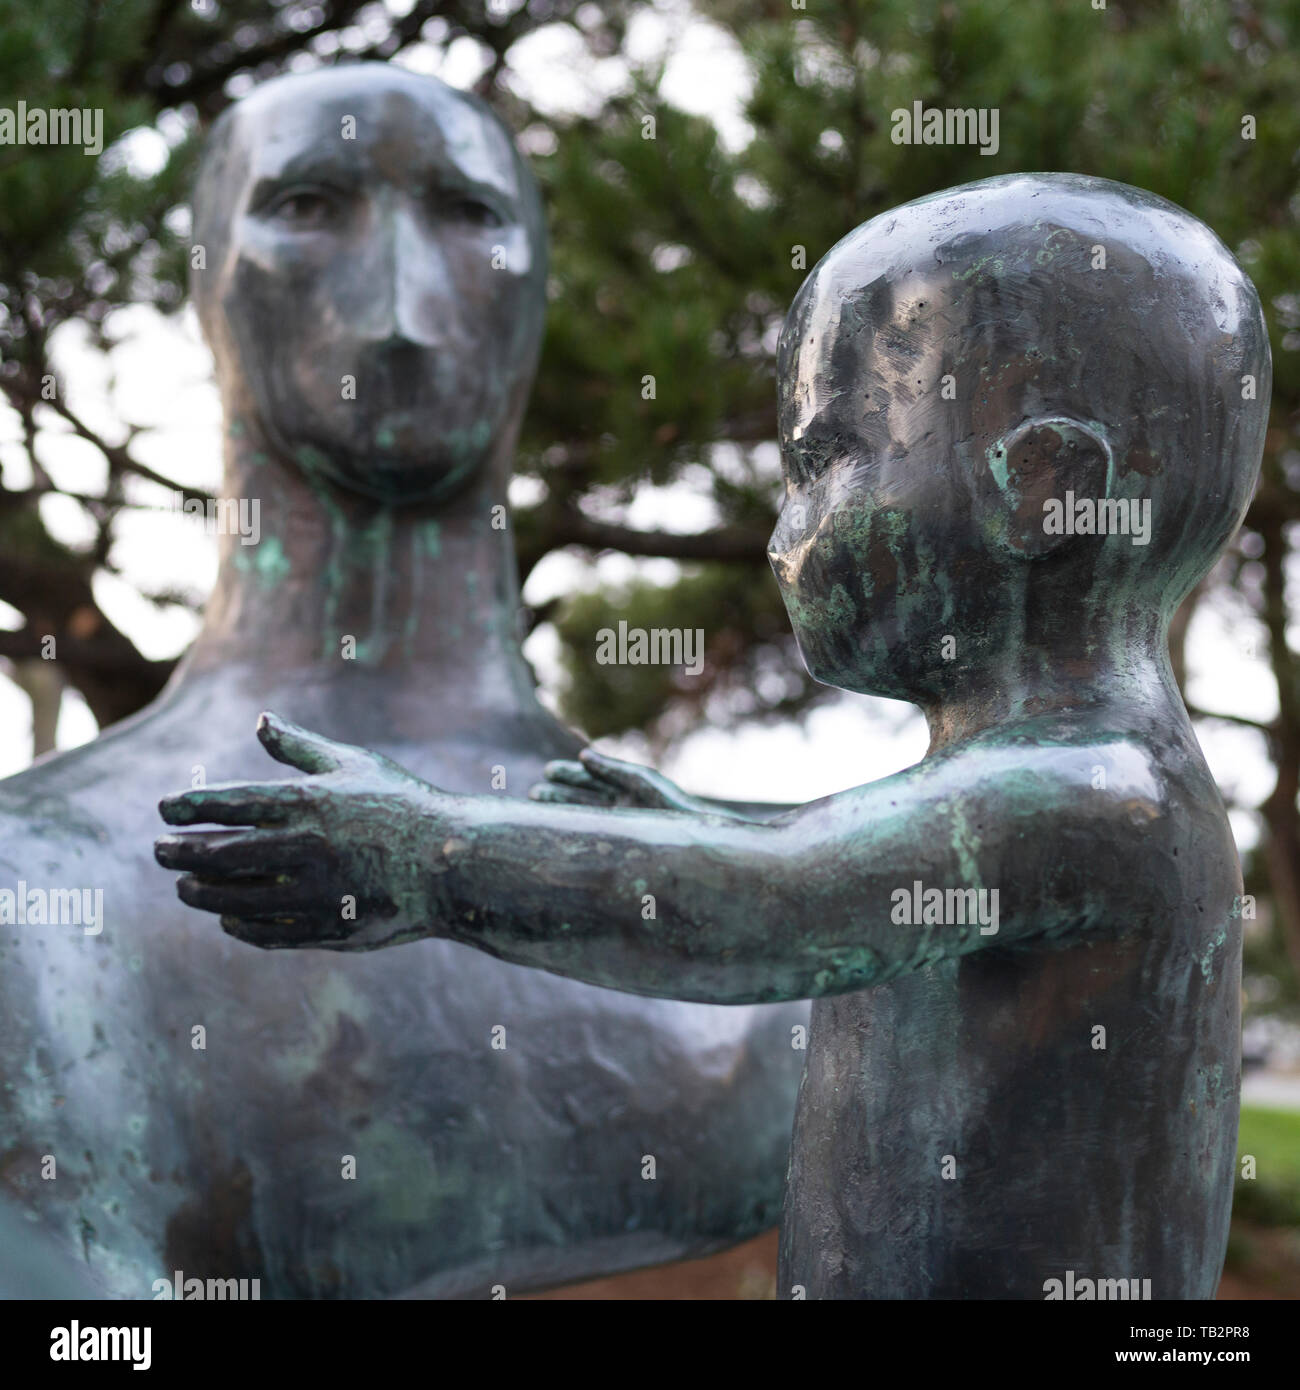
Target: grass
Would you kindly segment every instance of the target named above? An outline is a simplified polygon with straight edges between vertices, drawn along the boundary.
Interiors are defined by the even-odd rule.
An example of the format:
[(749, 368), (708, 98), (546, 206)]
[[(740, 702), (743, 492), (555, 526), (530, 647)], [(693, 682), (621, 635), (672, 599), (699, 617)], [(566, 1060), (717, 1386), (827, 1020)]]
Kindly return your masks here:
[[(1241, 1111), (1234, 1203), (1234, 1215), (1260, 1225), (1275, 1226), (1300, 1226), (1300, 1112), (1244, 1105)], [(1255, 1176), (1253, 1180), (1242, 1177), (1242, 1157), (1248, 1155), (1255, 1159)]]
[[(1241, 1112), (1232, 1225), (1219, 1297), (1239, 1299), (1300, 1299), (1300, 1112), (1246, 1105)], [(1255, 1160), (1255, 1178), (1242, 1178), (1242, 1157), (1249, 1155)]]

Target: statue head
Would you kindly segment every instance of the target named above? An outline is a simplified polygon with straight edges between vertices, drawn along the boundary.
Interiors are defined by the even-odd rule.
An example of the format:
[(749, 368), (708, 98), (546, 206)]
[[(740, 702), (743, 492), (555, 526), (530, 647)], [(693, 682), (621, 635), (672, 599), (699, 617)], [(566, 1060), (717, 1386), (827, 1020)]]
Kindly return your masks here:
[(809, 274), (788, 315), (779, 351), (780, 432), (787, 493), (769, 551), (809, 671), (827, 684), (926, 703), (954, 693), (1013, 649), (1037, 652), (1039, 660), (1136, 641), (1162, 644), (1172, 610), (1211, 565), (1240, 522), (1258, 477), (1272, 371), (1265, 325), (1255, 287), (1222, 243), (1197, 219), (1161, 198), (1109, 181), (1057, 173), (994, 178), (922, 198), (871, 220), (840, 241)]
[(272, 448), (315, 477), (382, 501), (436, 500), (458, 489), (514, 437), (535, 368), (543, 326), (546, 266), (545, 223), (536, 183), (501, 123), (482, 102), (437, 80), (383, 64), (359, 64), (272, 79), (224, 112), (210, 134), (194, 192), (194, 243), (204, 249), (205, 264), (191, 273), (191, 288), (216, 364), (226, 410), (233, 419), (248, 416)]

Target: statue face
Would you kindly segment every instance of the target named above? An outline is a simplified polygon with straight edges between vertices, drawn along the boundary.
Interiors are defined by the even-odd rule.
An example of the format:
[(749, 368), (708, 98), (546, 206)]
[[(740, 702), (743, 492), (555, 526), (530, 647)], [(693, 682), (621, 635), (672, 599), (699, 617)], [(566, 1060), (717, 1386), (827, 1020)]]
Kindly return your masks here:
[[(782, 440), (788, 491), (769, 544), (769, 555), (808, 671), (821, 682), (849, 690), (913, 699), (934, 632), (954, 630), (941, 626), (945, 605), (978, 601), (978, 590), (937, 585), (934, 578), (949, 571), (954, 552), (969, 545), (967, 518), (947, 515), (955, 491), (941, 439), (926, 436), (925, 424), (896, 421), (904, 436), (890, 434), (888, 413), (872, 418), (850, 400), (828, 400), (806, 429)], [(942, 543), (945, 519), (951, 523), (948, 547)], [(910, 363), (897, 363), (905, 374)]]
[(244, 383), (268, 438), (307, 469), (368, 496), (392, 501), (439, 497), (455, 489), (481, 466), (523, 405), (541, 337), (545, 267), (544, 229), (536, 189), (503, 128), (478, 104), (434, 80), (377, 64), (272, 80), (232, 109), (224, 154), (211, 165), (220, 184), (195, 202), (215, 206), (216, 257), (195, 288), (220, 369)]
[(939, 653), (933, 634), (965, 630), (972, 615), (964, 611), (986, 597), (979, 584), (939, 582), (961, 555), (965, 581), (982, 562), (972, 532), (970, 499), (952, 464), (976, 431), (967, 399), (935, 407), (925, 386), (942, 372), (950, 309), (939, 277), (916, 274), (896, 278), (865, 271), (852, 261), (840, 276), (811, 279), (791, 309), (778, 371), (786, 497), (769, 545), (769, 554), (807, 669), (822, 683), (860, 692), (914, 699)]

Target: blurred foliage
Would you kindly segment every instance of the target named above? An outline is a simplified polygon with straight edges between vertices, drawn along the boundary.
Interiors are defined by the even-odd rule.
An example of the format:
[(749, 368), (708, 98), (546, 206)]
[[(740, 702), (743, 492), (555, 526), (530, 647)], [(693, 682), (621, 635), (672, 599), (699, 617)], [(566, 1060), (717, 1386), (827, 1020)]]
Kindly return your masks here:
[[(546, 189), (554, 244), (548, 339), (518, 462), (531, 487), (516, 519), (522, 572), (562, 547), (594, 560), (604, 550), (677, 561), (611, 585), (593, 568), (584, 590), (547, 604), (533, 617), (556, 625), (565, 675), (561, 712), (595, 736), (641, 727), (660, 745), (705, 717), (719, 723), (799, 713), (828, 694), (803, 673), (763, 555), (777, 497), (773, 356), (782, 316), (807, 269), (854, 225), (896, 204), (953, 184), (1018, 170), (1071, 170), (1140, 184), (1205, 219), (1245, 262), (1263, 294), (1274, 349), (1275, 389), (1264, 479), (1241, 535), (1210, 589), (1237, 595), (1241, 636), (1267, 657), (1278, 685), (1280, 713), (1265, 727), (1231, 709), (1208, 712), (1253, 727), (1277, 773), (1276, 789), (1260, 808), (1261, 846), (1245, 867), (1274, 927), (1255, 950), (1300, 977), (1300, 662), (1287, 641), (1286, 568), (1300, 514), (1300, 254), (1297, 152), (1300, 147), (1300, 4), (1295, 0), (1140, 0), (1099, 10), (1077, 0), (815, 0), (715, 0), (700, 8), (720, 46), (739, 50), (751, 76), (740, 139), (723, 139), (718, 123), (665, 100), (661, 65), (627, 58), (627, 23), (646, 5), (568, 0), (393, 4), (148, 0), (0, 0), (0, 90), (33, 106), (102, 105), (110, 140), (144, 125), (164, 133), (170, 153), (159, 172), (145, 176), (119, 156), (0, 148), (0, 387), (21, 422), (35, 485), (0, 492), (0, 596), (24, 616), (23, 630), (0, 633), (0, 657), (27, 660), (40, 633), (58, 633), (70, 676), (103, 723), (147, 701), (170, 666), (144, 660), (98, 608), (89, 581), (114, 563), (113, 518), (168, 480), (138, 464), (131, 431), (101, 440), (70, 412), (63, 392), (41, 402), (52, 332), (78, 320), (103, 347), (111, 309), (140, 301), (168, 311), (180, 303), (187, 228), (181, 204), (202, 126), (251, 82), (286, 68), (473, 41), (483, 56), (477, 88), (520, 134)], [(557, 25), (595, 62), (625, 56), (625, 87), (587, 117), (532, 108), (510, 70), (515, 44)], [(39, 464), (42, 434), (73, 428), (104, 454), (108, 482), (80, 499), (97, 530), (93, 546), (65, 547), (45, 531), (38, 501), (57, 488)], [(653, 667), (603, 667), (593, 661), (598, 631), (618, 624), (704, 628), (708, 663), (699, 679)], [(972, 146), (894, 145), (889, 114), (918, 100), (930, 107), (997, 108), (1001, 148), (990, 158)], [(631, 500), (657, 498), (666, 519), (654, 530), (627, 523)], [(707, 526), (672, 524), (687, 501)]]
[[(798, 709), (804, 689), (802, 667), (788, 659), (789, 624), (775, 584), (734, 584), (725, 570), (713, 565), (667, 586), (642, 581), (595, 593), (575, 595), (562, 607), (557, 624), (563, 643), (563, 660), (568, 681), (567, 716), (592, 737), (655, 724), (686, 690), (693, 704), (716, 690), (729, 718), (744, 718), (761, 707), (767, 713)], [(635, 629), (676, 629), (703, 634), (708, 657), (698, 677), (674, 668), (597, 663), (592, 657), (600, 630), (617, 632), (620, 620)], [(723, 674), (742, 658), (755, 674), (752, 689), (727, 681)]]

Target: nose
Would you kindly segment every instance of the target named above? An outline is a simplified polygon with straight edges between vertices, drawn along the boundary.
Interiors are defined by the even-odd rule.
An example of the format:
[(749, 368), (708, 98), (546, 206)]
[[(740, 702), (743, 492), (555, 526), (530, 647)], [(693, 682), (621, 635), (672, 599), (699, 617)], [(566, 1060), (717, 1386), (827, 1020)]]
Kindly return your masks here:
[(355, 283), (356, 314), (353, 319), (355, 332), (364, 342), (403, 342), (426, 348), (445, 347), (455, 318), (454, 283), (441, 248), (417, 211), (406, 199), (392, 194), (376, 201)]

